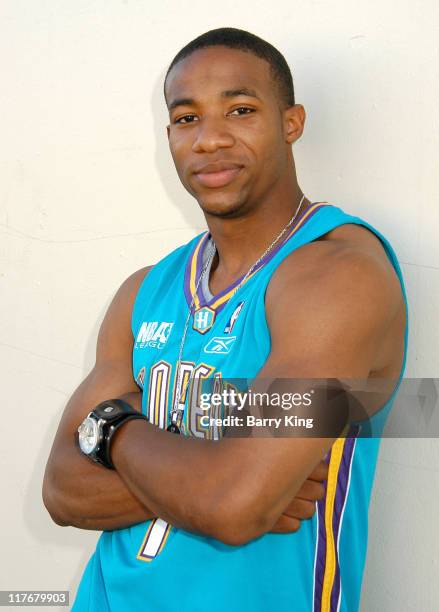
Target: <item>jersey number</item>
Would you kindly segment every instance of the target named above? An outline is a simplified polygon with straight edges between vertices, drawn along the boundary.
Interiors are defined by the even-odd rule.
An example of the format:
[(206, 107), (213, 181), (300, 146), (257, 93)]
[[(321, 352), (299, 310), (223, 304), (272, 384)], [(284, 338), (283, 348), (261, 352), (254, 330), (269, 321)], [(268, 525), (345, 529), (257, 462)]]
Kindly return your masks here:
[[(187, 406), (188, 413), (185, 420), (189, 435), (205, 438), (208, 432), (200, 426), (200, 419), (204, 412), (200, 407), (200, 397), (202, 380), (210, 376), (214, 371), (213, 367), (203, 363), (196, 366), (193, 362), (180, 362), (181, 389), (180, 408)], [(160, 428), (165, 429), (169, 426), (169, 412), (168, 407), (172, 365), (163, 360), (158, 362), (151, 368), (148, 388), (147, 409), (148, 420)], [(162, 551), (171, 530), (173, 526), (160, 518), (156, 518), (151, 521), (136, 557), (138, 560), (150, 562)], [(172, 393), (172, 406), (175, 400), (176, 386), (176, 376), (175, 378)], [(214, 376), (220, 381), (222, 375), (218, 373)], [(191, 385), (187, 384), (191, 381)]]

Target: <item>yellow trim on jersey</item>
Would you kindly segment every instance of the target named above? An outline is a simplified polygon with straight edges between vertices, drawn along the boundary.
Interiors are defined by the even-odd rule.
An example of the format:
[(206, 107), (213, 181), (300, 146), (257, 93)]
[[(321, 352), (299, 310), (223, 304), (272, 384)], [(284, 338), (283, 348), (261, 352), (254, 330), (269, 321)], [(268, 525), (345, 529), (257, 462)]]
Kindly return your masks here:
[(149, 562), (153, 559), (145, 556), (142, 556), (142, 553), (145, 547), (148, 538), (153, 527), (155, 523), (155, 519), (153, 519), (150, 524), (145, 535), (139, 550), (136, 557), (139, 561), (140, 560), (147, 562)]
[(199, 251), (202, 243), (206, 236), (207, 232), (205, 232), (199, 241), (192, 256), (190, 276), (190, 292), (194, 299), (194, 304), (196, 309), (200, 307), (200, 303), (199, 298), (195, 291), (196, 287), (196, 281), (195, 283), (196, 273), (196, 264)]
[[(194, 299), (195, 308), (200, 308), (200, 301), (198, 296), (195, 292), (196, 285), (195, 281), (196, 273), (196, 263), (198, 254), (202, 243), (206, 235), (206, 232), (201, 238), (192, 256), (190, 279), (190, 291)], [(295, 232), (299, 230), (313, 211), (317, 208), (322, 206), (322, 202), (320, 202), (310, 206), (298, 223), (293, 227), (288, 236), (284, 241), (284, 245)], [(229, 299), (233, 294), (236, 288), (232, 288), (229, 292), (208, 305), (211, 309), (215, 309)], [(246, 282), (257, 272), (264, 266), (258, 268), (247, 277)]]
[[(201, 307), (199, 298), (195, 291), (196, 284), (197, 260), (201, 245), (207, 234), (206, 231), (201, 237), (192, 255), (191, 265), (191, 269), (189, 277), (189, 286), (191, 294), (194, 299), (194, 304), (196, 309)], [(311, 214), (315, 209), (324, 205), (322, 202), (317, 202), (316, 204), (312, 204), (297, 224), (293, 228), (287, 237), (284, 241), (284, 244), (299, 230)], [(210, 308), (214, 309), (223, 304), (233, 295), (235, 288), (233, 288), (224, 295), (208, 305)], [(246, 282), (261, 268), (258, 268), (247, 277), (245, 281)]]
[(172, 525), (168, 523), (166, 528), (160, 545), (155, 555), (150, 557), (143, 554), (148, 539), (157, 519), (152, 519), (144, 538), (141, 546), (137, 554), (136, 559), (145, 562), (149, 563), (155, 559), (159, 555), (163, 548), (168, 538), (172, 528)]
[[(331, 450), (331, 456), (329, 464), (325, 509), (326, 547), (325, 569), (322, 588), (321, 603), (321, 612), (331, 612), (330, 608), (331, 604), (331, 595), (336, 572), (336, 552), (333, 528), (333, 517), (335, 501), (339, 472), (345, 445), (346, 437), (340, 437), (334, 443)], [(341, 435), (346, 436), (348, 429), (347, 425)]]

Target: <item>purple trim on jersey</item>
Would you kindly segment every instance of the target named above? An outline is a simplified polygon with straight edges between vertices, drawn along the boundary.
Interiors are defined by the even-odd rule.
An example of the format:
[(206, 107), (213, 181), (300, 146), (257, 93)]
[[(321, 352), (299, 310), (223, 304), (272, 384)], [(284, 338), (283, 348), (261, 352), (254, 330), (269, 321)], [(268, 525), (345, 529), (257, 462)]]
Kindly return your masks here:
[[(199, 299), (203, 301), (207, 305), (209, 305), (217, 300), (227, 293), (235, 288), (242, 280), (246, 276), (243, 274), (235, 281), (227, 287), (216, 294), (208, 300), (204, 294), (202, 285), (199, 286)], [(221, 304), (220, 307), (215, 308), (216, 311), (219, 311), (223, 305), (228, 302), (224, 302), (224, 304)], [(259, 267), (254, 270), (259, 269), (260, 265)]]
[[(203, 255), (206, 247), (210, 238), (210, 232), (208, 232), (203, 239), (199, 250), (197, 256), (196, 262), (195, 283), (196, 286), (201, 275), (202, 270), (203, 266)], [(206, 305), (206, 301), (203, 294), (201, 284), (198, 287), (197, 295), (200, 301), (200, 305), (201, 307)]]
[[(271, 260), (289, 240), (293, 234), (294, 230), (308, 211), (311, 206), (315, 206), (319, 202), (315, 202), (307, 207), (296, 220), (281, 242), (271, 251), (262, 259), (253, 271), (253, 273), (257, 272)], [(246, 274), (243, 274), (230, 285), (216, 294), (210, 299), (204, 295), (202, 284), (198, 288), (198, 297), (201, 306), (209, 306), (238, 286)], [(210, 238), (210, 232), (205, 237), (197, 255), (196, 283), (200, 277), (202, 267), (203, 253)], [(184, 282), (186, 299), (190, 305), (192, 298), (189, 285), (190, 272), (193, 253), (196, 247), (190, 256), (186, 267), (185, 278)], [(323, 202), (322, 205), (315, 208), (307, 218), (303, 226), (304, 227), (313, 216), (322, 208), (329, 205)], [(219, 313), (227, 302), (225, 302), (214, 309)]]
[[(273, 258), (289, 239), (291, 234), (302, 218), (313, 204), (312, 204), (304, 210), (300, 216), (296, 220), (279, 244), (263, 258), (252, 272), (254, 273), (258, 271)], [(236, 287), (242, 280), (245, 276), (245, 273), (230, 285), (215, 295), (208, 301), (204, 295), (202, 286), (199, 287), (199, 298), (208, 305), (209, 305)], [(322, 206), (318, 207), (314, 210), (312, 212), (306, 220), (305, 225), (323, 206), (327, 206), (327, 204), (322, 204)], [(206, 246), (204, 244), (202, 248)], [(219, 311), (219, 308), (215, 309)]]
[(189, 281), (190, 283), (190, 265), (192, 257), (192, 251), (189, 256), (187, 264), (185, 268), (183, 285), (184, 293), (186, 300), (188, 306), (190, 306), (192, 298), (190, 290)]
[[(307, 207), (295, 221), (293, 225), (290, 227), (282, 241), (269, 253), (261, 260), (260, 264), (261, 266), (268, 262), (284, 245), (289, 240), (292, 235), (293, 231), (300, 222), (304, 216), (312, 206), (314, 206), (319, 203), (312, 203)], [(322, 203), (321, 206), (317, 206), (309, 215), (305, 223), (302, 227), (304, 227), (314, 215), (324, 207), (329, 205), (326, 203)]]
[[(326, 491), (327, 487), (327, 481), (325, 481), (324, 486), (325, 492), (323, 498), (317, 502), (318, 523), (317, 542), (317, 548), (314, 579), (314, 612), (320, 612), (321, 608), (321, 599), (325, 569), (326, 555), (326, 537), (325, 514)], [(324, 461), (329, 464), (331, 454), (330, 451)]]
[(346, 501), (348, 490), (349, 477), (351, 468), (352, 458), (358, 432), (358, 428), (351, 427), (348, 435), (351, 436), (346, 438), (340, 467), (338, 475), (338, 480), (334, 504), (333, 523), (334, 542), (336, 549), (336, 569), (331, 596), (331, 602), (330, 609), (335, 611), (337, 610), (341, 584), (340, 575), (338, 540), (340, 530), (343, 511)]
[[(343, 452), (337, 476), (337, 483), (334, 503), (332, 528), (334, 536), (336, 570), (332, 587), (330, 601), (330, 612), (337, 612), (341, 586), (338, 547), (338, 540), (343, 512), (347, 497), (349, 478), (355, 445), (359, 431), (358, 427), (351, 426), (344, 443)], [(321, 601), (325, 571), (326, 557), (326, 526), (325, 517), (326, 495), (326, 480), (324, 484), (325, 490), (325, 494), (323, 498), (317, 502), (318, 521), (317, 548), (314, 578), (314, 612), (320, 612), (322, 603)], [(329, 464), (331, 453), (328, 453), (325, 461)]]
[[(209, 235), (209, 232), (205, 232), (204, 236), (199, 239), (195, 244), (188, 257), (185, 268), (184, 273), (183, 285), (184, 293), (188, 306), (190, 306), (192, 299), (192, 293), (190, 287), (190, 279), (193, 257), (195, 251), (200, 241), (205, 241)], [(199, 278), (201, 270), (198, 266), (198, 261), (197, 259), (196, 283)], [(198, 255), (200, 255), (201, 247)]]
[(223, 303), (218, 306), (214, 308), (215, 312), (217, 313), (221, 312), (221, 310), (227, 306), (228, 302), (229, 301), (224, 301)]

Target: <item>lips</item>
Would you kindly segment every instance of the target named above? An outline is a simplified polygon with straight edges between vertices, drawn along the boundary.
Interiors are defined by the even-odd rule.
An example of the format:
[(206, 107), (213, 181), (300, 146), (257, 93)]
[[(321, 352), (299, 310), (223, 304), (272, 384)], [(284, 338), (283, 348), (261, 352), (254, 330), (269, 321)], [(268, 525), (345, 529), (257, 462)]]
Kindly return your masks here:
[(241, 165), (229, 162), (219, 162), (208, 164), (195, 171), (194, 175), (197, 181), (202, 185), (206, 187), (213, 188), (223, 187), (231, 183), (241, 171), (243, 167)]

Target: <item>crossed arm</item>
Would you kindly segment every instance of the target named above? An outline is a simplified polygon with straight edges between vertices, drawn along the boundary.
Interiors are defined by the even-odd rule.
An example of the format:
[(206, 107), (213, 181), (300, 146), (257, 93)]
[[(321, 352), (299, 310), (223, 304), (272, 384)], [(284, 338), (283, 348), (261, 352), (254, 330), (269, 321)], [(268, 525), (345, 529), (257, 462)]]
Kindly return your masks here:
[[(122, 397), (140, 411), (141, 407), (141, 394), (133, 378), (131, 369), (132, 337), (130, 323), (132, 306), (139, 286), (149, 268), (137, 272), (125, 281), (112, 301), (101, 326), (98, 337), (95, 366), (71, 397), (63, 412), (47, 463), (43, 485), (43, 501), (53, 520), (60, 525), (71, 525), (82, 529), (99, 530), (121, 529), (163, 514), (153, 510), (133, 492), (117, 471), (108, 470), (86, 458), (79, 450), (76, 439), (76, 431), (79, 424), (89, 411), (100, 402), (111, 397)], [(281, 533), (296, 531), (300, 526), (300, 520), (310, 518), (315, 510), (315, 501), (322, 497), (324, 490), (321, 483), (326, 478), (327, 470), (325, 463), (320, 463), (309, 476), (273, 527), (273, 531)]]
[[(228, 437), (216, 442), (176, 436), (143, 421), (130, 421), (115, 435), (112, 456), (117, 471), (113, 472), (92, 463), (80, 453), (74, 440), (78, 424), (91, 408), (104, 399), (124, 396), (140, 409), (140, 395), (131, 373), (132, 338), (129, 325), (131, 309), (138, 286), (145, 273), (143, 269), (128, 279), (116, 295), (106, 315), (99, 334), (95, 367), (71, 398), (62, 417), (48, 462), (43, 487), (43, 500), (55, 522), (91, 529), (111, 529), (120, 528), (158, 516), (179, 527), (214, 537), (231, 544), (241, 544), (269, 531), (295, 531), (299, 516), (305, 518), (313, 513), (314, 505), (309, 499), (318, 499), (322, 491), (319, 483), (325, 476), (321, 460), (335, 440), (328, 438), (240, 439)], [(395, 311), (398, 301), (389, 289), (369, 309), (364, 308), (365, 298), (383, 282), (382, 273), (369, 259), (349, 257), (348, 263), (341, 261), (330, 279), (310, 276), (309, 270), (294, 274), (285, 266), (268, 298), (267, 311), (272, 343), (272, 352), (257, 378), (290, 377), (367, 377), (379, 340)], [(364, 281), (346, 296), (352, 283), (352, 264)], [(301, 290), (302, 299), (292, 312), (290, 287)], [(350, 306), (347, 310), (337, 297), (348, 298)]]

